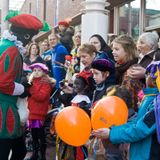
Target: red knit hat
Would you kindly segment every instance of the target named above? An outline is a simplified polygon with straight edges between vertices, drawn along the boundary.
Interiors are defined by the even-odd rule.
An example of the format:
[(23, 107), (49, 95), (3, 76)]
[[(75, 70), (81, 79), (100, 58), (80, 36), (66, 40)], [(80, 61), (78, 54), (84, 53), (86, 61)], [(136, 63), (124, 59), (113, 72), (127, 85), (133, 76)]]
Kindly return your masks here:
[(60, 22), (59, 20), (58, 25), (62, 25), (66, 27), (69, 27), (69, 23), (67, 21), (63, 20), (61, 21)]
[(89, 77), (93, 76), (91, 75), (93, 74), (89, 71), (84, 70), (82, 71), (75, 76), (78, 77), (82, 77), (87, 83), (88, 85), (89, 83)]
[(39, 30), (48, 31), (50, 29), (49, 25), (45, 22), (41, 22), (38, 18), (30, 14), (19, 14), (19, 12), (17, 11), (10, 11), (6, 17), (5, 16), (5, 21), (7, 21), (7, 20), (14, 26), (26, 29), (29, 29), (37, 31)]

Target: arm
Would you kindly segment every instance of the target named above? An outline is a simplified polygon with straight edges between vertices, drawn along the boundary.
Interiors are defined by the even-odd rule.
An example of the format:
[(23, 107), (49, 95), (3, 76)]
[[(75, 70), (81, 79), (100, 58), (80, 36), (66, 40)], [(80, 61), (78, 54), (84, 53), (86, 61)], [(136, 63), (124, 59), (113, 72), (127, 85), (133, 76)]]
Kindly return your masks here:
[(24, 86), (17, 82), (19, 82), (20, 81), (22, 68), (22, 59), (18, 52), (18, 49), (15, 47), (10, 47), (5, 51), (4, 51), (0, 58), (0, 92), (4, 94), (15, 95), (21, 95), (24, 91)]
[(154, 133), (156, 128), (155, 121), (154, 111), (152, 110), (148, 112), (147, 112), (144, 117), (140, 118), (137, 122), (137, 123), (131, 125), (126, 127), (120, 126), (116, 127), (116, 126), (111, 128), (109, 137), (112, 143), (131, 143), (139, 141)]
[[(36, 86), (34, 86), (34, 83), (30, 90), (31, 97), (37, 101), (39, 102), (42, 101), (42, 102), (48, 97), (50, 97), (51, 89), (51, 88), (50, 84), (46, 83), (41, 83), (41, 87), (40, 88)], [(33, 87), (35, 88), (32, 88)]]

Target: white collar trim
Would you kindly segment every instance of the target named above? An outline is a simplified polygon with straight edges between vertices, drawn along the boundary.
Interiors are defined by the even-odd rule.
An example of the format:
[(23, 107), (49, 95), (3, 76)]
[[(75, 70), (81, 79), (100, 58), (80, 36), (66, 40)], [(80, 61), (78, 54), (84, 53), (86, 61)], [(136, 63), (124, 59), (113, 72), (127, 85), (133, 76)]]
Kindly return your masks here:
[(20, 41), (18, 41), (16, 36), (12, 34), (7, 30), (6, 30), (3, 32), (2, 39), (6, 39), (10, 41), (13, 41), (14, 43), (17, 47), (21, 55), (25, 54), (26, 53), (26, 49), (23, 47), (23, 43)]

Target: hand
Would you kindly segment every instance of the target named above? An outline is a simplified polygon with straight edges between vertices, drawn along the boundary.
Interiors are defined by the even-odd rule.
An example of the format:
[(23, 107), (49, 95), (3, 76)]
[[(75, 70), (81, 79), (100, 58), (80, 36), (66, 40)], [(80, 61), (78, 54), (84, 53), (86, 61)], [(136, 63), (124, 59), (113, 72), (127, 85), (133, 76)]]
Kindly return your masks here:
[(36, 73), (32, 72), (29, 77), (28, 79), (28, 83), (31, 84), (34, 78), (35, 74)]
[(66, 86), (63, 86), (63, 88), (61, 88), (64, 93), (68, 94), (72, 94), (73, 92), (73, 88), (68, 85), (64, 85)]
[(105, 128), (100, 128), (102, 129), (94, 130), (93, 129), (91, 136), (94, 136), (101, 139), (108, 139), (109, 138), (110, 130), (111, 129)]
[(145, 75), (146, 69), (140, 66), (133, 66), (132, 68), (127, 71), (128, 76), (134, 79), (140, 79), (145, 78)]

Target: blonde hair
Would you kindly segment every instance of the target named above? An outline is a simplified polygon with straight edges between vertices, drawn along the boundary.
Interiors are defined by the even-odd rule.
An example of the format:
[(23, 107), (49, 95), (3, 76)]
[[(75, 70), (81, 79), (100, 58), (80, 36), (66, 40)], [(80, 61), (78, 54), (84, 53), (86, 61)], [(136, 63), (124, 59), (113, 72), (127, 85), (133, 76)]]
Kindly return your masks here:
[(59, 40), (60, 39), (60, 35), (59, 35), (55, 33), (51, 33), (48, 37), (48, 41), (50, 37), (55, 37)]
[(78, 55), (80, 52), (84, 52), (91, 56), (92, 56), (97, 52), (95, 46), (91, 44), (87, 43), (85, 43), (81, 45), (78, 49)]
[(127, 54), (126, 60), (132, 60), (137, 57), (138, 57), (137, 52), (136, 45), (133, 39), (127, 35), (123, 35), (119, 36), (112, 41), (119, 44), (121, 44), (124, 50), (128, 55)]

